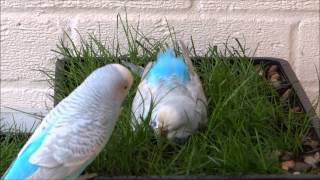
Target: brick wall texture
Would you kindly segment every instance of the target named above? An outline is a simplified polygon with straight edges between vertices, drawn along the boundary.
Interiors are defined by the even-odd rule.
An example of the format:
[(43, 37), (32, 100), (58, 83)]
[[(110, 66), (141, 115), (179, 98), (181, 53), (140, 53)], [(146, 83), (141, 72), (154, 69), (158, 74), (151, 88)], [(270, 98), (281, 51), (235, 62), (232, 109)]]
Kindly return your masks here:
[[(69, 30), (72, 38), (77, 38), (74, 29), (78, 29), (81, 33), (98, 32), (99, 26), (103, 36), (111, 38), (116, 28), (116, 17), (118, 13), (124, 13), (125, 6), (129, 21), (133, 23), (140, 21), (140, 26), (144, 32), (152, 32), (151, 35), (157, 37), (169, 32), (166, 27), (166, 18), (177, 32), (177, 37), (188, 42), (192, 34), (197, 50), (204, 52), (208, 44), (224, 43), (229, 36), (234, 37), (245, 38), (247, 47), (254, 49), (259, 44), (256, 56), (265, 56), (283, 58), (289, 61), (312, 102), (319, 96), (319, 87), (316, 70), (319, 66), (319, 5), (319, 0), (139, 0), (15, 0), (1, 0), (1, 108), (6, 107), (36, 111), (52, 107), (53, 103), (48, 95), (52, 93), (43, 75), (34, 69), (43, 69), (54, 70), (56, 54), (52, 52), (61, 37), (63, 38), (63, 30)], [(120, 41), (125, 41), (124, 36), (120, 36)]]

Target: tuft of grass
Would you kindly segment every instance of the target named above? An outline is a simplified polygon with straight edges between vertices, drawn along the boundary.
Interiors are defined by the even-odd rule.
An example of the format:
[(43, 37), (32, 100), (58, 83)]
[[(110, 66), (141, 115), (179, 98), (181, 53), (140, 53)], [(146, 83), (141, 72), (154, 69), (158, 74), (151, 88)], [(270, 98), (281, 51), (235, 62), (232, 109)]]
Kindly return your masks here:
[[(4, 127), (4, 124), (0, 123), (0, 130), (1, 128), (0, 135), (0, 155), (1, 159), (0, 164), (0, 176), (2, 176), (8, 168), (13, 160), (15, 159), (20, 150), (26, 142), (29, 139), (27, 138), (31, 135), (29, 133), (21, 132), (17, 132), (16, 129), (19, 129), (18, 125), (16, 124), (15, 124), (8, 128)], [(0, 119), (0, 122), (4, 120)], [(21, 130), (23, 128), (21, 127), (20, 127)], [(3, 133), (6, 132), (8, 133)]]
[[(193, 135), (185, 145), (172, 144), (166, 140), (155, 137), (148, 124), (148, 119), (135, 133), (131, 129), (131, 104), (141, 77), (134, 75), (134, 84), (124, 104), (123, 110), (119, 120), (109, 141), (104, 149), (86, 171), (110, 176), (129, 175), (229, 175), (258, 174), (271, 174), (284, 173), (279, 167), (278, 151), (290, 151), (298, 153), (301, 149), (303, 139), (307, 134), (311, 125), (308, 116), (299, 116), (291, 112), (284, 111), (282, 103), (278, 101), (278, 95), (269, 83), (257, 73), (252, 61), (247, 55), (247, 50), (238, 39), (235, 39), (236, 46), (229, 45), (227, 40), (222, 49), (215, 46), (209, 46), (204, 56), (195, 60), (195, 67), (202, 81), (205, 93), (208, 99), (208, 128)], [(140, 31), (139, 26), (130, 26), (126, 17), (125, 21), (118, 15), (118, 27), (122, 28), (127, 41), (128, 48), (124, 54), (116, 38), (111, 45), (107, 46), (93, 34), (89, 34), (86, 40), (81, 36), (79, 46), (67, 35), (67, 41), (60, 41), (55, 52), (63, 57), (58, 60), (62, 62), (58, 76), (47, 72), (48, 79), (55, 91), (54, 99), (58, 102), (65, 97), (76, 87), (95, 69), (109, 63), (120, 63), (124, 59), (135, 64), (144, 66), (149, 60), (155, 60), (158, 52), (169, 46), (174, 47), (177, 53), (181, 54), (173, 28), (168, 25), (169, 35), (156, 39), (149, 38)], [(1, 157), (6, 157), (5, 161), (1, 161), (0, 174), (6, 169), (25, 141), (25, 139), (6, 137), (1, 142)], [(192, 37), (190, 52), (198, 58)]]

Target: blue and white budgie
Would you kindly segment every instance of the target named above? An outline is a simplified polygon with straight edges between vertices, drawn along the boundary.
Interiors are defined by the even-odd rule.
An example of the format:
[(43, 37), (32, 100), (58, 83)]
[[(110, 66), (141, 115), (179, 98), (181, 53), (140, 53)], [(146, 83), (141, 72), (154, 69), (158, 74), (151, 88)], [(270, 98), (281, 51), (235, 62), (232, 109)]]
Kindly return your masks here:
[(76, 179), (82, 172), (95, 158), (104, 147), (111, 135), (121, 110), (121, 106), (133, 82), (133, 77), (129, 70), (123, 66), (118, 64), (110, 64), (97, 69), (93, 72), (68, 96), (59, 103), (56, 107), (51, 110), (38, 127), (19, 153), (15, 160), (4, 175), (3, 179), (7, 180), (22, 179)]
[(178, 143), (182, 143), (186, 141), (190, 135), (200, 128), (206, 126), (207, 122), (207, 101), (199, 78), (194, 69), (187, 50), (183, 43), (181, 42), (184, 57), (176, 57), (173, 49), (168, 49), (164, 52), (159, 53), (156, 63), (150, 62), (146, 67), (142, 75), (142, 80), (139, 85), (138, 89), (133, 101), (132, 109), (133, 119), (132, 117), (133, 128), (142, 123), (147, 117), (151, 107), (151, 103), (154, 106), (152, 110), (150, 124), (156, 134), (165, 137), (174, 142)]

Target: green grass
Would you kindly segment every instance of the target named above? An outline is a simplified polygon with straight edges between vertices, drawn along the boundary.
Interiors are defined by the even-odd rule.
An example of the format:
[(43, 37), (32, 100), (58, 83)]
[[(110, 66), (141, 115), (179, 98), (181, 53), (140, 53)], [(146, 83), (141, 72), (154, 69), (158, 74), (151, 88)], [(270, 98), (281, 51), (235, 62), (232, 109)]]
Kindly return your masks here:
[[(23, 133), (9, 133), (4, 136), (4, 134), (0, 133), (0, 158), (1, 156), (0, 165), (0, 177), (5, 172), (8, 167), (15, 158), (27, 140), (29, 136), (29, 134)], [(14, 132), (14, 128), (10, 129), (10, 132)], [(1, 130), (4, 130), (4, 127), (1, 126)]]
[[(140, 78), (136, 75), (134, 83), (124, 104), (124, 108), (112, 136), (105, 148), (91, 165), (87, 168), (85, 172), (95, 172), (109, 176), (132, 175), (232, 175), (255, 174), (273, 174), (284, 173), (279, 167), (279, 152), (288, 151), (297, 153), (301, 150), (302, 140), (307, 134), (310, 127), (308, 116), (288, 112), (282, 108), (283, 104), (278, 101), (279, 97), (273, 88), (265, 79), (258, 75), (252, 62), (246, 53), (247, 49), (236, 39), (234, 47), (225, 43), (225, 47), (209, 46), (202, 59), (195, 62), (196, 69), (201, 78), (208, 101), (208, 128), (193, 135), (185, 145), (176, 145), (155, 137), (151, 130), (146, 123), (135, 132), (130, 130), (131, 108), (131, 103), (136, 91)], [(176, 51), (180, 53), (173, 28), (168, 26), (171, 33), (167, 36), (157, 39), (148, 38), (140, 32), (139, 27), (130, 26), (126, 20), (122, 20), (119, 15), (119, 28), (123, 28), (128, 47), (127, 53), (121, 54), (123, 50), (116, 40), (107, 46), (95, 36), (90, 33), (87, 39), (81, 39), (81, 47), (77, 47), (69, 37), (68, 43), (61, 41), (55, 51), (62, 56), (67, 66), (60, 69), (60, 75), (54, 78), (52, 72), (45, 72), (48, 76), (52, 86), (56, 85), (56, 93), (54, 98), (58, 101), (62, 99), (81, 83), (88, 74), (98, 67), (110, 63), (121, 63), (120, 59), (124, 57), (131, 62), (144, 66), (149, 60), (155, 60), (158, 51), (168, 46), (174, 47)], [(6, 157), (1, 162), (0, 170), (1, 175), (9, 165), (27, 138), (6, 137), (0, 142), (1, 150), (1, 157)], [(191, 37), (191, 46), (190, 51), (193, 56), (198, 57)]]

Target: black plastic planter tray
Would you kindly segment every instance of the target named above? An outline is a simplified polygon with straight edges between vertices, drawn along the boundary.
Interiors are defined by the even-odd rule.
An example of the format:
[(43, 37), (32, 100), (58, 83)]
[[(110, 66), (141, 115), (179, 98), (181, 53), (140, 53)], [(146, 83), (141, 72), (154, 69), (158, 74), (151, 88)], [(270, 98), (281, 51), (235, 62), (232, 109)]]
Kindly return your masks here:
[(254, 60), (254, 64), (260, 64), (260, 65), (269, 67), (275, 64), (278, 68), (278, 72), (281, 76), (282, 80), (282, 84), (280, 88), (276, 90), (281, 94), (285, 92), (284, 91), (290, 87), (293, 91), (293, 97), (290, 99), (295, 99), (292, 101), (296, 101), (291, 105), (295, 105), (295, 106), (300, 108), (303, 112), (308, 114), (308, 115), (312, 121), (312, 125), (313, 125), (312, 131), (314, 131), (315, 138), (320, 142), (320, 119), (317, 115), (312, 105), (295, 74), (290, 65), (288, 62), (282, 59), (267, 57), (254, 57), (253, 60)]
[[(281, 86), (277, 90), (280, 95), (284, 93), (288, 89), (292, 89), (291, 95), (289, 101), (293, 101), (289, 103), (293, 107), (297, 107), (301, 110), (300, 112), (308, 114), (312, 122), (313, 127), (310, 130), (311, 135), (314, 136), (312, 138), (320, 142), (320, 118), (316, 114), (313, 108), (311, 103), (301, 85), (290, 65), (286, 60), (281, 59), (277, 58), (265, 57), (253, 57), (253, 65), (260, 65), (266, 67), (267, 69), (274, 65), (277, 66), (277, 73), (279, 73), (281, 77)], [(280, 179), (320, 179), (320, 175), (312, 175), (314, 174), (306, 175), (295, 175), (288, 173), (287, 174), (277, 175), (255, 175), (233, 176), (177, 176), (108, 176), (100, 175), (91, 179), (98, 180), (121, 179), (170, 179), (174, 180), (187, 179), (273, 179), (271, 180)], [(291, 107), (287, 107), (288, 109)]]
[(269, 180), (267, 179), (274, 180), (284, 180), (288, 179), (293, 180), (303, 180), (301, 179), (311, 180), (316, 179), (314, 180), (319, 180), (319, 175), (245, 175), (243, 176), (100, 176), (90, 179), (91, 180), (123, 180), (153, 180), (182, 180), (186, 179), (191, 180), (228, 180), (235, 179), (235, 180), (239, 179), (243, 180), (244, 179), (255, 180), (253, 179), (264, 180)]

